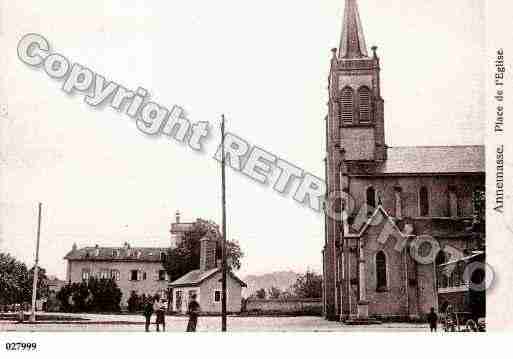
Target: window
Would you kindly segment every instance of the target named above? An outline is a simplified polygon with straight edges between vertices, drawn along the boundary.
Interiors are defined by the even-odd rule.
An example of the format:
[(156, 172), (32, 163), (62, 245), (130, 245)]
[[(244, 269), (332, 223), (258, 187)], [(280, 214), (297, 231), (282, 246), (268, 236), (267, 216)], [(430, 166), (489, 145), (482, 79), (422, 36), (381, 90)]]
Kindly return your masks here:
[(111, 270), (111, 278), (115, 280), (115, 281), (119, 281), (120, 279), (120, 271), (118, 270)]
[(164, 270), (159, 270), (158, 275), (158, 279), (159, 281), (163, 281), (166, 280), (166, 271)]
[(358, 92), (359, 110), (359, 122), (366, 123), (370, 122), (371, 120), (370, 114), (371, 106), (371, 101), (370, 90), (366, 87), (361, 87)]
[(189, 290), (188, 292), (189, 300), (192, 300), (192, 297), (196, 295), (197, 295), (197, 291), (195, 290)]
[(458, 216), (458, 204), (457, 191), (455, 186), (449, 186), (449, 215), (450, 217), (454, 217)]
[(374, 188), (373, 187), (369, 187), (366, 192), (366, 203), (368, 207), (368, 212), (373, 212), (376, 207), (376, 193)]
[(376, 271), (377, 287), (377, 291), (382, 291), (386, 290), (387, 286), (387, 271), (386, 256), (384, 252), (383, 251), (379, 251), (376, 255)]
[(166, 253), (164, 252), (160, 252), (160, 258), (161, 262), (167, 261), (166, 260)]
[(99, 278), (102, 279), (109, 279), (110, 277), (110, 270), (108, 269), (101, 269), (99, 274)]
[(131, 270), (130, 273), (130, 280), (133, 281), (137, 281), (138, 279), (138, 270)]
[(421, 217), (425, 217), (429, 215), (429, 200), (428, 189), (425, 187), (421, 187), (420, 191), (419, 192), (419, 203), (420, 215)]
[(146, 280), (147, 278), (147, 273), (145, 272), (143, 272), (142, 276), (142, 280)]
[(401, 201), (402, 188), (400, 187), (394, 187), (395, 203), (395, 217), (398, 218), (402, 218), (403, 214), (402, 213), (402, 199)]
[(353, 123), (354, 99), (354, 93), (352, 89), (346, 86), (342, 91), (339, 102), (339, 120), (343, 123)]
[(83, 269), (82, 272), (82, 280), (84, 281), (88, 281), (90, 277), (90, 273), (89, 269)]
[(220, 302), (221, 300), (221, 292), (219, 291), (215, 291), (214, 296), (214, 302)]
[(112, 255), (114, 258), (119, 256), (119, 251), (117, 250), (113, 250), (112, 253)]

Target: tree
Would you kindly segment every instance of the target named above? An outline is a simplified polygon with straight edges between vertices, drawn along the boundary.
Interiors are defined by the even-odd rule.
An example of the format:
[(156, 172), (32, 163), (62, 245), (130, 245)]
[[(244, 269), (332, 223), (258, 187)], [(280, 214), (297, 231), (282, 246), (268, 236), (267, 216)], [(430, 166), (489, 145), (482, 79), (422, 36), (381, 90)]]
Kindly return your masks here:
[[(200, 264), (200, 241), (204, 236), (209, 236), (217, 241), (216, 259), (221, 259), (221, 234), (218, 225), (213, 222), (199, 219), (193, 224), (193, 229), (184, 234), (184, 239), (179, 243), (177, 247), (170, 249), (164, 259), (162, 264), (168, 275), (170, 281), (174, 281), (191, 271), (199, 268)], [(237, 241), (227, 241), (227, 262), (231, 269), (237, 270), (241, 268), (241, 260), (244, 255)]]
[(22, 264), (18, 262), (8, 254), (0, 253), (0, 304), (10, 304), (18, 302), (21, 297), (22, 290), (21, 287), (21, 282), (19, 279), (23, 271)]
[(301, 275), (291, 287), (291, 291), (295, 297), (300, 298), (322, 298), (322, 276), (312, 271), (308, 270), (304, 275)]
[(92, 311), (99, 312), (120, 312), (120, 303), (122, 294), (115, 280), (111, 278), (107, 279), (98, 279), (94, 277), (89, 280), (88, 285), (89, 294), (86, 300), (86, 304)]
[[(34, 270), (32, 269), (28, 270), (25, 264), (17, 260), (9, 254), (0, 252), (0, 304), (9, 304), (26, 302), (30, 302), (32, 298), (32, 294)], [(45, 269), (40, 267), (38, 273), (37, 299), (48, 296), (48, 287), (46, 281), (46, 273)]]
[[(46, 270), (39, 266), (38, 273), (37, 290), (36, 295), (36, 299), (47, 298), (49, 294), (49, 287), (48, 289)], [(24, 301), (31, 301), (32, 297), (33, 282), (34, 274), (34, 266), (28, 271), (26, 279), (23, 286), (24, 288)]]
[(72, 305), (70, 299), (72, 295), (73, 291), (73, 284), (68, 283), (64, 286), (57, 292), (56, 297), (60, 303), (60, 310), (63, 312), (71, 312), (72, 310)]
[(60, 302), (62, 311), (71, 312), (120, 312), (120, 304), (122, 293), (114, 279), (98, 279), (94, 277), (80, 283), (71, 283), (66, 285), (57, 293), (56, 297)]
[(133, 313), (139, 310), (140, 303), (141, 299), (137, 294), (136, 291), (131, 291), (130, 295), (127, 301), (128, 308), (128, 312)]

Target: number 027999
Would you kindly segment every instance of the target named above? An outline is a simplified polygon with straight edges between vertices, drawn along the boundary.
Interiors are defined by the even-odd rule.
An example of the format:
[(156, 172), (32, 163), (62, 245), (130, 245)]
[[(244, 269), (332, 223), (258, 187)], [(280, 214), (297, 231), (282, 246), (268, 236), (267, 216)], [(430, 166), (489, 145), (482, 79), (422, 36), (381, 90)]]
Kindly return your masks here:
[(5, 345), (5, 349), (8, 351), (33, 351), (37, 350), (37, 343), (33, 342), (7, 342)]

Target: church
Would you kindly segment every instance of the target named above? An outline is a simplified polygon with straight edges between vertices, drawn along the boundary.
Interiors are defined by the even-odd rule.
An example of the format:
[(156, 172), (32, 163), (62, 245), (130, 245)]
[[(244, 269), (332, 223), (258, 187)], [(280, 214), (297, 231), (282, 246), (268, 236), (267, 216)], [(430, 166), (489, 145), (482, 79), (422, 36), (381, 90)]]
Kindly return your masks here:
[(483, 146), (391, 147), (385, 142), (384, 107), (380, 79), (380, 60), (376, 45), (368, 51), (356, 0), (346, 0), (340, 44), (339, 49), (333, 49), (329, 79), (329, 110), (326, 120), (326, 174), (327, 196), (338, 196), (325, 216), (325, 241), (323, 251), (323, 316), (329, 320), (354, 321), (376, 319), (414, 320), (424, 318), (432, 307), (439, 311), (439, 282), (437, 267), (451, 260), (484, 252), (484, 220), (485, 152)]

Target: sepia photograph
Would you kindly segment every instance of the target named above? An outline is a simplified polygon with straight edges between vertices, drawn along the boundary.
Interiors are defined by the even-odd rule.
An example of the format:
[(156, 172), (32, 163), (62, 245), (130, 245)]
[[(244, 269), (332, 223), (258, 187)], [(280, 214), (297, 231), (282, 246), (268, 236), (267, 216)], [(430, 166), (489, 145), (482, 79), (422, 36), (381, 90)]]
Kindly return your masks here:
[(461, 0), (443, 1), (372, 0), (272, 1), (166, 1), (118, 0), (65, 1), (1, 0), (0, 106), (0, 334), (32, 334), (34, 340), (6, 340), (4, 352), (39, 351), (38, 333), (127, 333), (154, 342), (185, 333), (330, 333), (340, 338), (355, 333), (417, 333), (429, 338), (512, 329), (510, 249), (512, 233), (507, 125), (511, 67), (507, 50), (490, 34), (508, 27), (490, 17), (507, 11), (493, 5), (502, 1)]

